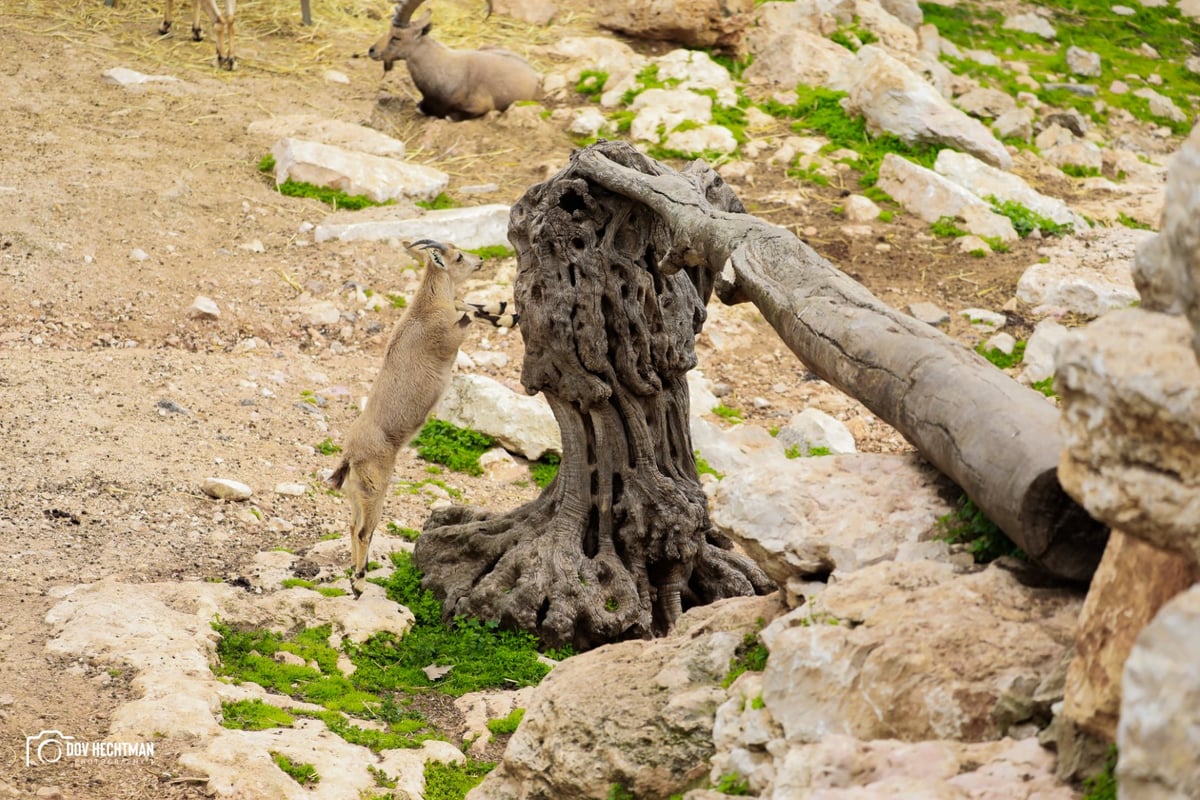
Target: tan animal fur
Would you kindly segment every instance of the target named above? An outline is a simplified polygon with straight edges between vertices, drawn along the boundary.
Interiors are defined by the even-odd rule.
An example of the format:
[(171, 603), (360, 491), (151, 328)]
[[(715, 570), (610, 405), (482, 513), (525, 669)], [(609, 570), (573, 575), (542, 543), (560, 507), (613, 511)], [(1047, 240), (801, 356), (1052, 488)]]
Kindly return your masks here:
[(458, 350), (474, 317), (482, 316), (499, 325), (505, 321), (456, 300), (456, 288), (483, 264), (479, 257), (428, 239), (405, 245), (409, 252), (426, 263), (422, 281), (405, 313), (390, 335), (382, 367), (369, 393), (366, 408), (352, 424), (342, 445), (343, 460), (330, 478), (330, 485), (344, 490), (351, 507), (352, 586), (357, 597), (365, 589), (365, 573), (371, 539), (381, 517), (385, 497), (399, 449), (418, 433), (448, 386)]
[(539, 99), (541, 91), (541, 77), (526, 61), (513, 52), (498, 47), (475, 50), (456, 50), (448, 48), (428, 36), (431, 25), (431, 12), (427, 10), (417, 21), (411, 21), (411, 15), (424, 0), (399, 0), (388, 33), (370, 48), (368, 54), (373, 60), (383, 61), (385, 72), (391, 69), (395, 61), (405, 60), (414, 83), (423, 96), (417, 108), (426, 115), (461, 120), (482, 116), (492, 110), (503, 111), (516, 101)]
[[(193, 11), (192, 34), (194, 41), (201, 41), (203, 37), (200, 25), (200, 15), (202, 10), (207, 14), (211, 22), (216, 43), (217, 61), (219, 67), (229, 70), (234, 68), (234, 54), (233, 43), (236, 0), (225, 0), (225, 12), (221, 13), (216, 0), (193, 0)], [(160, 34), (167, 34), (173, 23), (173, 0), (164, 0), (164, 18), (159, 30)]]

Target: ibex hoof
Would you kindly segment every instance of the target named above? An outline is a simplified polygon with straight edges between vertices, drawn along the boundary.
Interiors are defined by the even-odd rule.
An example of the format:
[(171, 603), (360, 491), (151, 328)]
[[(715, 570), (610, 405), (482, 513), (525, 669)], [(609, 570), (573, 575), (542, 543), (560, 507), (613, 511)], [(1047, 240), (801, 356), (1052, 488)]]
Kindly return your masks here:
[(159, 28), (157, 32), (161, 35), (165, 35), (169, 33), (172, 25), (172, 21), (163, 21)]
[(203, 40), (203, 30), (199, 27), (192, 27), (192, 35), (193, 41), (199, 42)]
[(367, 582), (365, 576), (360, 576), (353, 579), (351, 586), (353, 592), (356, 599), (362, 596), (367, 586)]
[(235, 60), (232, 56), (227, 57), (218, 56), (218, 64), (220, 68), (230, 71), (234, 70)]

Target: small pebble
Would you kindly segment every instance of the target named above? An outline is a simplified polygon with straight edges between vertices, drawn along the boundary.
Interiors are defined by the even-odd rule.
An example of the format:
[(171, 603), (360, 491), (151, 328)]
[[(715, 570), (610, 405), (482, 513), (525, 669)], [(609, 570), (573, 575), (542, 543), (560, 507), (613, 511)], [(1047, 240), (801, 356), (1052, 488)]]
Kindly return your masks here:
[(249, 499), (253, 493), (251, 487), (243, 483), (229, 479), (217, 478), (207, 478), (201, 488), (206, 495), (218, 499), (240, 501)]

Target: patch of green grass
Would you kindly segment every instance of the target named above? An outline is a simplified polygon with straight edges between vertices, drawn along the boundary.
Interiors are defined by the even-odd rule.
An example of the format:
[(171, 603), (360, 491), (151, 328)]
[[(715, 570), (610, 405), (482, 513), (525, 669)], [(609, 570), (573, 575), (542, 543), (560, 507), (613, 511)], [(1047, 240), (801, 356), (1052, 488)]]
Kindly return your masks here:
[(412, 441), (412, 445), (417, 448), (418, 456), (422, 459), (443, 465), (453, 470), (476, 476), (482, 475), (483, 471), (478, 459), (481, 455), (497, 444), (492, 437), (472, 430), (460, 428), (442, 420), (431, 419)]
[(1101, 170), (1095, 167), (1073, 164), (1063, 164), (1060, 169), (1065, 174), (1072, 177), (1078, 178), (1097, 177), (1101, 175)]
[(487, 260), (499, 260), (515, 256), (515, 251), (510, 247), (503, 245), (489, 245), (483, 247), (471, 249), (466, 251)]
[(732, 423), (737, 424), (742, 422), (742, 412), (737, 409), (728, 407), (720, 403), (712, 409), (712, 413)]
[(871, 31), (863, 28), (859, 25), (856, 17), (850, 26), (841, 26), (829, 36), (830, 40), (845, 47), (853, 52), (857, 52), (861, 47), (878, 41), (878, 37)]
[(418, 207), (429, 210), (441, 210), (455, 208), (461, 206), (458, 202), (444, 193), (439, 193), (436, 197), (430, 200), (421, 200), (413, 203)]
[(328, 437), (315, 446), (316, 451), (323, 455), (332, 455), (341, 452), (341, 447), (335, 443), (332, 439)]
[(1036, 390), (1048, 397), (1057, 397), (1054, 387), (1054, 378), (1051, 376), (1039, 381), (1035, 382), (1031, 384), (1031, 388)]
[(750, 709), (759, 710), (765, 708), (765, 701), (762, 695), (760, 693), (750, 700)]
[(327, 597), (333, 597), (346, 596), (346, 591), (340, 588), (332, 586), (318, 586), (314, 588), (320, 595)]
[(991, 363), (1001, 369), (1008, 369), (1014, 367), (1022, 362), (1027, 343), (1023, 341), (1017, 341), (1011, 353), (1005, 353), (997, 348), (993, 348), (985, 351), (985, 342), (980, 342), (974, 350)]
[(694, 455), (698, 475), (708, 474), (713, 476), (719, 480), (723, 479), (724, 475), (713, 468), (706, 460), (702, 458), (697, 450)]
[(858, 152), (858, 157), (845, 163), (860, 173), (858, 181), (862, 189), (873, 187), (878, 179), (879, 168), (887, 153), (894, 153), (931, 169), (937, 155), (938, 147), (918, 143), (911, 146), (892, 134), (871, 135), (867, 130), (865, 120), (860, 116), (849, 116), (843, 108), (841, 103), (848, 93), (799, 84), (796, 88), (797, 102), (791, 105), (769, 100), (759, 106), (765, 111), (778, 118), (794, 120), (791, 125), (793, 131), (819, 133), (831, 141), (823, 150), (828, 153), (844, 147)]
[(390, 777), (384, 770), (373, 765), (368, 765), (367, 769), (369, 774), (371, 774), (377, 787), (384, 788), (395, 788), (398, 784), (398, 780)]
[(272, 758), (278, 767), (302, 786), (312, 786), (318, 784), (321, 779), (314, 765), (300, 762), (293, 762), (284, 754), (274, 751), (269, 751)]
[(558, 472), (561, 459), (559, 455), (554, 453), (547, 453), (539, 460), (530, 464), (531, 476), (533, 481), (539, 488), (544, 489), (552, 483)]
[(302, 390), (300, 393), (301, 402), (315, 406), (318, 406), (320, 402), (312, 390)]
[(999, 200), (990, 193), (987, 199), (991, 205), (991, 210), (1013, 220), (1013, 227), (1018, 235), (1023, 239), (1035, 230), (1040, 230), (1044, 236), (1064, 236), (1075, 230), (1075, 225), (1069, 222), (1060, 224), (1051, 219), (1018, 203), (1014, 200)]
[(589, 69), (581, 72), (580, 77), (575, 86), (575, 92), (586, 96), (593, 102), (599, 102), (609, 77), (606, 71)]
[(512, 734), (516, 730), (524, 716), (525, 712), (525, 708), (517, 708), (505, 717), (501, 718), (488, 720), (486, 724), (489, 731), (494, 735), (505, 735)]
[(223, 700), (222, 705), (222, 726), (230, 729), (255, 731), (278, 727), (291, 727), (295, 718), (285, 710), (266, 703), (259, 699), (229, 702)]
[[(742, 674), (747, 671), (760, 672), (764, 670), (769, 653), (765, 646), (760, 640), (757, 631), (746, 633), (730, 661), (730, 669), (723, 682), (723, 687), (727, 688)], [(757, 623), (759, 631), (765, 624), (765, 620), (758, 618)]]
[(298, 587), (308, 589), (312, 589), (316, 586), (314, 582), (306, 579), (296, 578), (286, 578), (281, 581), (281, 587), (285, 589)]
[(395, 521), (391, 521), (386, 524), (385, 528), (389, 534), (403, 538), (409, 541), (414, 542), (418, 539), (421, 533), (418, 529), (400, 526)]
[(786, 170), (786, 175), (800, 181), (811, 183), (818, 186), (827, 187), (830, 185), (830, 181), (825, 175), (821, 174), (820, 169), (817, 165), (813, 164), (803, 167), (796, 164)]
[(1124, 212), (1119, 212), (1117, 219), (1118, 223), (1126, 227), (1144, 230), (1154, 230), (1153, 226), (1136, 220), (1131, 217)]
[(463, 800), (468, 792), (480, 783), (496, 765), (492, 763), (469, 760), (462, 764), (445, 764), (434, 761), (427, 762), (424, 769), (425, 787), (424, 800)]
[(968, 231), (958, 227), (956, 218), (948, 216), (943, 216), (930, 225), (930, 229), (933, 234), (940, 237), (950, 237), (955, 238), (968, 235)]
[(407, 298), (402, 295), (391, 293), (385, 295), (385, 297), (393, 309), (403, 309), (407, 307)]
[(749, 782), (739, 774), (735, 772), (722, 775), (718, 781), (715, 788), (719, 792), (726, 795), (735, 796), (745, 796), (751, 794), (750, 789)]
[(1026, 559), (1026, 554), (1006, 536), (967, 495), (962, 494), (955, 510), (939, 518), (936, 523), (940, 533), (938, 538), (952, 544), (965, 544), (977, 563), (987, 563), (1004, 556)]
[(740, 82), (746, 69), (753, 64), (755, 56), (751, 53), (740, 59), (734, 57), (727, 54), (707, 49), (706, 51), (712, 60), (726, 69), (734, 80)]
[[(391, 200), (380, 202), (363, 195), (350, 195), (341, 190), (320, 186), (306, 182), (295, 181), (290, 178), (276, 185), (277, 191), (286, 196), (316, 199), (336, 209), (348, 209), (353, 210), (382, 205), (393, 205), (395, 201)], [(268, 153), (257, 163), (257, 168), (260, 172), (269, 173), (275, 169), (276, 161), (273, 155)]]
[(1104, 768), (1100, 773), (1084, 781), (1084, 793), (1083, 800), (1117, 800), (1118, 794), (1118, 782), (1115, 774), (1118, 758), (1118, 753), (1116, 745), (1110, 745)]
[[(394, 553), (391, 558), (396, 569), (389, 578), (377, 582), (386, 589), (389, 598), (409, 608), (416, 618), (415, 626), (401, 639), (385, 633), (378, 634), (358, 646), (348, 643), (344, 647), (358, 667), (353, 676), (356, 685), (370, 692), (420, 691), (435, 687), (443, 693), (456, 696), (488, 688), (512, 688), (537, 684), (550, 668), (538, 660), (537, 640), (529, 633), (501, 630), (496, 624), (458, 617), (449, 624), (443, 622), (441, 605), (431, 593), (420, 586), (421, 575), (407, 553)], [(434, 663), (452, 667), (451, 672), (434, 682), (425, 675), (423, 668)]]
[(878, 216), (878, 218), (881, 222), (888, 223), (892, 222), (896, 213), (891, 210), (881, 210)]
[(460, 499), (464, 496), (461, 491), (438, 479), (431, 478), (419, 481), (411, 481), (403, 480), (397, 481), (396, 494), (404, 494), (417, 495), (421, 493), (422, 486), (430, 485), (437, 486), (447, 493), (451, 498)]
[(634, 794), (627, 789), (620, 783), (611, 783), (605, 800), (637, 800)]
[(631, 105), (638, 95), (649, 89), (660, 88), (673, 88), (679, 85), (682, 81), (676, 78), (660, 79), (658, 75), (658, 64), (649, 64), (640, 71), (635, 79), (635, 85), (623, 94), (621, 100), (622, 104), (626, 106)]

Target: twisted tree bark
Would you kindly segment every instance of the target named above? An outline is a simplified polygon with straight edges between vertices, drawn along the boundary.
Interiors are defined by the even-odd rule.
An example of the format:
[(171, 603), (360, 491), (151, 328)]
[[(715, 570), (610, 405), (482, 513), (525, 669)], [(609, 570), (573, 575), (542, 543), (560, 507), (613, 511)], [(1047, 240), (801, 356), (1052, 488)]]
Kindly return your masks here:
[(572, 161), (578, 175), (644, 205), (670, 229), (672, 261), (703, 266), (714, 274), (716, 295), (725, 303), (752, 301), (793, 352), (816, 374), (858, 400), (904, 435), (934, 465), (953, 480), (1037, 564), (1061, 578), (1089, 580), (1102, 554), (1109, 532), (1063, 491), (1056, 474), (1062, 444), (1058, 429), (1058, 411), (1038, 393), (1019, 384), (974, 353), (933, 328), (887, 306), (783, 228), (779, 228), (712, 199), (722, 179), (699, 161), (680, 173), (630, 170), (615, 156), (625, 145), (604, 143), (579, 152)]
[[(414, 560), (449, 615), (475, 616), (533, 632), (549, 645), (569, 643), (581, 650), (623, 638), (664, 634), (686, 607), (730, 596), (763, 593), (775, 588), (765, 574), (712, 527), (696, 470), (690, 433), (686, 373), (695, 366), (694, 339), (701, 329), (713, 282), (708, 269), (671, 262), (669, 232), (662, 220), (626, 198), (580, 178), (575, 161), (551, 181), (532, 187), (511, 211), (510, 234), (519, 262), (515, 293), (526, 351), (522, 380), (527, 391), (545, 393), (562, 431), (563, 453), (557, 477), (538, 499), (506, 515), (492, 516), (461, 507), (433, 514), (417, 544)], [(612, 156), (640, 170), (660, 171), (662, 166), (626, 147)], [(724, 202), (741, 206), (729, 191)]]

